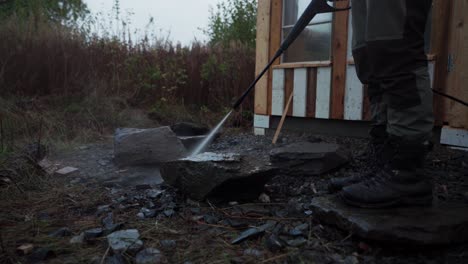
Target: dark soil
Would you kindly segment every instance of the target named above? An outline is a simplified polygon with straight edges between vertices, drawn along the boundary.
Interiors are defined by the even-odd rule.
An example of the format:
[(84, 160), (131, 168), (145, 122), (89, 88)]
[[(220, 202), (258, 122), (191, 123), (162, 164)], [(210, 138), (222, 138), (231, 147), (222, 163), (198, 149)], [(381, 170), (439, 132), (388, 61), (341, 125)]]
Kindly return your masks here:
[[(22, 257), (16, 253), (16, 247), (31, 242), (37, 248), (46, 248), (52, 250), (55, 256), (46, 259), (44, 263), (99, 263), (113, 254), (108, 249), (105, 237), (99, 237), (81, 245), (70, 245), (68, 238), (49, 238), (48, 233), (66, 226), (76, 235), (83, 231), (101, 226), (101, 220), (112, 211), (115, 223), (123, 223), (123, 229), (138, 229), (146, 248), (158, 248), (168, 263), (468, 263), (468, 251), (465, 244), (442, 247), (417, 248), (400, 245), (385, 245), (360, 239), (347, 232), (317, 221), (309, 207), (311, 198), (327, 194), (327, 181), (332, 177), (368, 172), (366, 149), (367, 141), (363, 139), (314, 136), (290, 133), (280, 139), (279, 145), (302, 141), (321, 141), (338, 143), (350, 151), (353, 158), (349, 165), (331, 173), (318, 177), (304, 177), (279, 175), (266, 185), (263, 201), (255, 200), (242, 205), (236, 201), (218, 203), (214, 200), (200, 203), (192, 201), (165, 184), (149, 185), (116, 180), (122, 172), (111, 164), (112, 143), (107, 141), (55, 154), (51, 159), (53, 164), (78, 166), (80, 173), (69, 177), (55, 178), (46, 190), (22, 196), (17, 193), (9, 198), (2, 196), (2, 208), (0, 212), (0, 255), (1, 263), (26, 263), (31, 256)], [(468, 154), (437, 145), (427, 159), (428, 174), (433, 177), (435, 194), (438, 203), (452, 202), (465, 203), (468, 184), (464, 182), (468, 172)], [(272, 148), (270, 137), (256, 137), (247, 132), (222, 136), (210, 146), (210, 151), (246, 153), (266, 156)], [(230, 243), (250, 227), (258, 227), (268, 224), (260, 233), (234, 245)], [(128, 263), (132, 263), (134, 256), (126, 253), (121, 256)], [(265, 204), (265, 197), (271, 200)]]

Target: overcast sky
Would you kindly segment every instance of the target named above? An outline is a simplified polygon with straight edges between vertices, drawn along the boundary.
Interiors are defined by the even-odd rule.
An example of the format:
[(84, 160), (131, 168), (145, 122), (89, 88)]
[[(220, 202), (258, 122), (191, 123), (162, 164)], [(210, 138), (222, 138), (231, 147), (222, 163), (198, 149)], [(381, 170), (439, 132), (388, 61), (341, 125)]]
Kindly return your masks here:
[[(217, 3), (224, 0), (120, 0), (121, 13), (125, 16), (129, 12), (134, 14), (130, 16), (132, 25), (131, 26), (132, 29), (139, 29), (140, 32), (144, 32), (144, 28), (148, 23), (150, 17), (154, 17), (154, 26), (153, 30), (159, 32), (162, 30), (162, 34), (167, 34), (169, 31), (171, 39), (176, 42), (179, 41), (183, 44), (188, 44), (196, 38), (199, 40), (206, 40), (206, 37), (199, 28), (207, 28), (210, 7), (215, 8)], [(101, 12), (105, 18), (112, 13), (112, 7), (115, 0), (84, 0), (91, 11), (96, 14)]]

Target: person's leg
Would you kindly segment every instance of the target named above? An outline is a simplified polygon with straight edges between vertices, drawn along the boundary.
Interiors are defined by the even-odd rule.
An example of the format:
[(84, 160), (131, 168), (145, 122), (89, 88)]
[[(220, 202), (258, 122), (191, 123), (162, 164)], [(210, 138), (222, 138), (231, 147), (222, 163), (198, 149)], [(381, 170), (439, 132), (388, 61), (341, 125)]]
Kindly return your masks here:
[(365, 207), (380, 207), (403, 204), (426, 204), (432, 201), (432, 188), (422, 170), (424, 157), (428, 150), (428, 141), (431, 136), (433, 125), (432, 98), (429, 81), (426, 56), (424, 52), (424, 32), (431, 0), (367, 0), (366, 43), (370, 77), (370, 82), (378, 83), (382, 92), (381, 100), (386, 106), (387, 121), (386, 130), (388, 137), (383, 148), (383, 160), (385, 164), (385, 169), (372, 179), (344, 188), (341, 195), (345, 201), (353, 205)]
[[(381, 164), (380, 159), (380, 154), (387, 135), (386, 129), (387, 125), (387, 108), (383, 98), (383, 92), (378, 82), (371, 82), (371, 73), (368, 49), (366, 40), (367, 30), (367, 0), (352, 0), (352, 13), (353, 43), (352, 48), (356, 71), (358, 77), (362, 84), (367, 85), (368, 96), (370, 101), (370, 106), (372, 125), (369, 132), (370, 140), (365, 155), (369, 167), (374, 170)], [(340, 191), (343, 187), (360, 182), (372, 175), (367, 175), (355, 174), (331, 179), (329, 183), (329, 192), (335, 192)]]
[(370, 52), (367, 41), (368, 29), (368, 0), (351, 0), (352, 9), (352, 21), (353, 33), (352, 48), (356, 71), (358, 77), (363, 84), (367, 85), (368, 91), (368, 96), (370, 100), (370, 108), (373, 122), (373, 126), (370, 132), (370, 137), (379, 136), (383, 126), (386, 127), (387, 119), (386, 105), (383, 101), (383, 93), (382, 88), (373, 76)]

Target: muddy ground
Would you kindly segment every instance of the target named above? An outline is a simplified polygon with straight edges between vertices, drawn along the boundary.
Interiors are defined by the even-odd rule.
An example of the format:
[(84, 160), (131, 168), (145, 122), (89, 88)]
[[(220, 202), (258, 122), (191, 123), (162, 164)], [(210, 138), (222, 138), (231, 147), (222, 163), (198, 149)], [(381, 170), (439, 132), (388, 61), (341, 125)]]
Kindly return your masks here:
[[(262, 199), (247, 202), (234, 201), (219, 203), (215, 201), (196, 202), (186, 198), (176, 190), (162, 183), (157, 168), (121, 169), (112, 164), (112, 138), (94, 144), (79, 146), (69, 150), (51, 153), (48, 158), (54, 167), (73, 166), (79, 168), (79, 172), (70, 176), (49, 176), (42, 185), (25, 192), (17, 191), (14, 186), (2, 187), (0, 218), (0, 263), (134, 263), (134, 253), (125, 252), (115, 256), (109, 248), (105, 236), (88, 239), (80, 244), (70, 244), (70, 238), (90, 229), (102, 227), (102, 220), (112, 214), (114, 222), (121, 224), (120, 229), (138, 229), (146, 248), (155, 248), (161, 251), (160, 263), (371, 263), (468, 263), (468, 245), (457, 245), (420, 248), (396, 244), (388, 245), (363, 240), (350, 233), (317, 221), (308, 206), (313, 197), (326, 195), (328, 178), (355, 173), (364, 173), (368, 171), (366, 164), (366, 140), (341, 137), (321, 137), (304, 134), (287, 133), (280, 140), (280, 145), (302, 141), (321, 141), (338, 143), (351, 152), (353, 158), (350, 164), (338, 170), (319, 177), (295, 177), (280, 175), (267, 184)], [(435, 197), (438, 203), (454, 202), (466, 203), (468, 168), (468, 154), (437, 145), (427, 160), (428, 173), (434, 178)], [(273, 148), (270, 137), (256, 137), (248, 133), (236, 133), (222, 136), (209, 149), (215, 152), (233, 152), (266, 155)], [(234, 246), (231, 242), (249, 227), (256, 227), (268, 224), (275, 226)], [(50, 233), (62, 227), (68, 228), (72, 234), (51, 238)], [(34, 245), (34, 251), (22, 256), (17, 247), (26, 244)]]

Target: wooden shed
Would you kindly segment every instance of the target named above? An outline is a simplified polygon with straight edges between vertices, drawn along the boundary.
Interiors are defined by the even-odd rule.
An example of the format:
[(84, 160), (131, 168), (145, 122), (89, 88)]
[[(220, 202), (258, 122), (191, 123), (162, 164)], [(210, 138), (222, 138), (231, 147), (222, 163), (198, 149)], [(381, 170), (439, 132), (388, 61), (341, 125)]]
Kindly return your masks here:
[[(351, 51), (352, 30), (351, 25), (351, 12), (340, 12), (332, 14), (322, 14), (313, 19), (301, 35), (260, 81), (255, 90), (255, 107), (254, 130), (257, 135), (264, 135), (267, 129), (273, 128), (272, 121), (282, 115), (288, 100), (292, 93), (292, 102), (287, 114), (290, 118), (299, 119), (303, 122), (312, 122), (312, 120), (340, 120), (344, 123), (369, 121), (370, 117), (368, 100), (366, 96), (366, 87), (361, 84), (357, 77)], [(434, 88), (468, 102), (468, 0), (434, 0), (430, 18), (427, 25), (426, 44), (431, 80)], [(273, 56), (284, 38), (311, 0), (258, 0), (256, 67), (258, 74)], [(447, 144), (468, 147), (468, 108), (457, 103), (435, 95), (434, 102), (437, 126), (442, 126), (442, 142)], [(339, 7), (348, 6), (348, 1), (334, 3)]]

